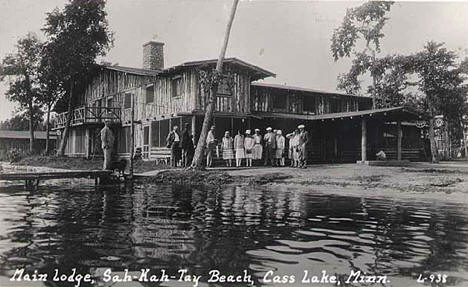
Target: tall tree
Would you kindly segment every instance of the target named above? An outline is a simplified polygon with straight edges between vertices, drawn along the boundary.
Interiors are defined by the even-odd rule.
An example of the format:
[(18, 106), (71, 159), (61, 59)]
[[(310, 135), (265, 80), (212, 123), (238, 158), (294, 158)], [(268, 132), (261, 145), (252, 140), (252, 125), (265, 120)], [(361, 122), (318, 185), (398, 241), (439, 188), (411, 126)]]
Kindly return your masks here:
[(213, 115), (215, 108), (215, 99), (217, 95), (218, 86), (223, 70), (223, 63), (225, 56), (229, 39), (231, 29), (239, 0), (234, 0), (231, 10), (230, 17), (227, 24), (223, 44), (217, 62), (216, 69), (211, 73), (207, 73), (202, 79), (201, 83), (204, 90), (209, 92), (208, 102), (206, 108), (206, 110), (201, 132), (198, 141), (191, 167), (197, 169), (202, 169), (203, 165), (203, 157), (206, 140), (208, 133), (209, 127), (212, 121)]
[(68, 116), (57, 154), (59, 156), (63, 156), (68, 139), (69, 129), (72, 118), (72, 112), (75, 104), (74, 99), (75, 89), (79, 81), (83, 81), (95, 65), (96, 57), (105, 55), (111, 47), (113, 43), (113, 34), (110, 32), (106, 18), (107, 13), (104, 10), (106, 4), (105, 0), (70, 0), (61, 11), (57, 9), (47, 14), (46, 23), (43, 30), (49, 38), (45, 46), (44, 53), (44, 62), (49, 66), (49, 70), (54, 72), (62, 87), (65, 87), (65, 91), (64, 96), (67, 103)]
[(38, 110), (39, 96), (38, 70), (42, 45), (34, 33), (28, 33), (25, 37), (20, 39), (16, 45), (17, 51), (8, 55), (3, 59), (0, 71), (0, 80), (9, 80), (9, 87), (6, 93), (7, 99), (19, 103), (21, 109), (27, 112), (29, 120), (30, 141), (29, 150), (32, 154), (34, 151), (34, 118)]
[(44, 154), (48, 155), (51, 149), (50, 142), (50, 120), (52, 109), (59, 99), (60, 99), (64, 92), (60, 80), (51, 68), (51, 65), (46, 61), (48, 57), (42, 57), (41, 62), (39, 69), (40, 89), (41, 91), (40, 96), (40, 100), (46, 113), (46, 118), (45, 122), (46, 130), (46, 144)]
[(418, 85), (418, 89), (422, 94), (417, 101), (420, 112), (426, 115), (429, 120), (429, 137), (431, 146), (432, 162), (438, 162), (438, 155), (435, 140), (434, 130), (435, 128), (435, 115), (443, 115), (446, 124), (459, 126), (461, 118), (466, 111), (466, 85), (463, 84), (466, 77), (464, 67), (457, 63), (457, 57), (455, 53), (446, 49), (442, 43), (428, 42), (422, 51), (413, 56), (415, 68), (415, 72), (419, 76)]
[[(357, 93), (360, 89), (360, 82), (357, 77), (368, 72), (371, 74), (374, 89), (368, 89), (372, 92), (373, 104), (374, 108), (376, 107), (375, 94), (378, 77), (375, 67), (376, 63), (376, 53), (380, 53), (380, 42), (384, 35), (382, 30), (387, 20), (386, 13), (390, 11), (391, 5), (394, 3), (390, 1), (369, 1), (358, 7), (348, 9), (342, 22), (341, 26), (335, 29), (331, 41), (331, 49), (335, 62), (341, 58), (354, 56), (353, 64), (348, 74), (340, 75), (338, 88), (342, 89), (349, 93)], [(359, 38), (364, 41), (359, 43)]]

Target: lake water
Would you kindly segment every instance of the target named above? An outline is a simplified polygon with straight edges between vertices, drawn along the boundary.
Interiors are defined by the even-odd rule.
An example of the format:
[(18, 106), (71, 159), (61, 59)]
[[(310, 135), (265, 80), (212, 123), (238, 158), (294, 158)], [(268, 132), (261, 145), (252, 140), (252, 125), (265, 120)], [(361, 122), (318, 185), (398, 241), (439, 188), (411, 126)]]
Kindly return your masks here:
[[(343, 284), (351, 271), (389, 277), (386, 286), (428, 286), (440, 276), (447, 282), (431, 286), (468, 286), (468, 211), (466, 205), (430, 201), (377, 199), (320, 194), (306, 187), (299, 189), (280, 188), (273, 190), (250, 187), (227, 187), (221, 190), (211, 190), (181, 186), (153, 186), (147, 185), (94, 187), (84, 179), (70, 184), (42, 186), (36, 191), (25, 191), (22, 186), (2, 184), (0, 188), (0, 286), (74, 286), (68, 282), (8, 282), (16, 269), (24, 268), (26, 272), (50, 273), (50, 279), (55, 269), (68, 274), (74, 268), (81, 274), (90, 273), (95, 280), (94, 284), (81, 282), (81, 286), (193, 286), (193, 282), (178, 282), (179, 269), (187, 269), (187, 273), (202, 276), (198, 286), (208, 286), (209, 272), (216, 269), (223, 274), (243, 274), (245, 269), (257, 286), (334, 286), (328, 283), (316, 284), (302, 283), (305, 269), (310, 277), (323, 274), (336, 275)], [(133, 281), (114, 284), (102, 280), (107, 269), (124, 278), (126, 269), (136, 277), (145, 268), (151, 268), (150, 274), (158, 275), (162, 269), (173, 278), (161, 284)], [(271, 281), (276, 274), (289, 280), (295, 275), (295, 283), (284, 284), (262, 281), (268, 271)], [(350, 286), (374, 286), (351, 282)], [(213, 283), (209, 286), (232, 286), (227, 284)], [(417, 278), (426, 278), (425, 283), (418, 283)], [(245, 282), (236, 286), (247, 286)]]

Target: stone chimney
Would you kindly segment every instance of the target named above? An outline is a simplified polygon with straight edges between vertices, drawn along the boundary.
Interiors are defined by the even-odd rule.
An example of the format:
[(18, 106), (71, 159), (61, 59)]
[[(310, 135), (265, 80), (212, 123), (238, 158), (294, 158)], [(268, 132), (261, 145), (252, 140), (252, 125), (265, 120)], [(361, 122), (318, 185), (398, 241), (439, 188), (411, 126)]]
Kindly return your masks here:
[(146, 69), (156, 70), (160, 70), (164, 69), (164, 48), (163, 50), (164, 43), (155, 41), (150, 41), (144, 44), (143, 45), (143, 68)]

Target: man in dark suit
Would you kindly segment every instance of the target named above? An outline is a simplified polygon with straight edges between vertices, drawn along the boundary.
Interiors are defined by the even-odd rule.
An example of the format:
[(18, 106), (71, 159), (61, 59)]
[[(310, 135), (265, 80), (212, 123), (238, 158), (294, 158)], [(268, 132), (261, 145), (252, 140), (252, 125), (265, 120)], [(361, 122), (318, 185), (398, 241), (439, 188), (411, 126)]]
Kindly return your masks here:
[(180, 149), (181, 137), (178, 130), (178, 126), (174, 126), (172, 131), (169, 134), (166, 139), (167, 145), (167, 147), (171, 149), (171, 165), (172, 167), (176, 167), (178, 162), (180, 159)]

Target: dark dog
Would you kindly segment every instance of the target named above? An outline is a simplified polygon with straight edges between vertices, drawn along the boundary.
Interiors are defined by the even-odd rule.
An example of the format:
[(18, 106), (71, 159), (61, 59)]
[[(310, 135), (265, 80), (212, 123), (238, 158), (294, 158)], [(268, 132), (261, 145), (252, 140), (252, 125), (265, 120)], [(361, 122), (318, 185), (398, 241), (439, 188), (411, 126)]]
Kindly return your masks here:
[(124, 176), (124, 173), (127, 165), (127, 161), (125, 159), (121, 159), (121, 160), (113, 162), (112, 162), (111, 166), (113, 171), (117, 171), (119, 174), (119, 176)]

